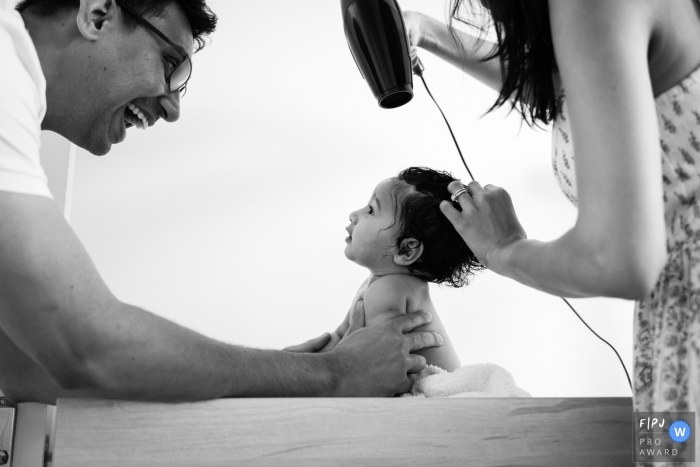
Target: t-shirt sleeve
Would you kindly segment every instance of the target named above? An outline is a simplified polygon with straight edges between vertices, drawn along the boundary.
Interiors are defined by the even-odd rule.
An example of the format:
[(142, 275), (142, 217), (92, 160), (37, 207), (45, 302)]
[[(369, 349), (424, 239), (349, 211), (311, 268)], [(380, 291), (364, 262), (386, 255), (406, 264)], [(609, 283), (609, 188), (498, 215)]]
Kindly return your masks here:
[[(16, 44), (16, 31), (8, 30), (6, 22), (0, 21), (0, 98), (0, 190), (39, 195), (51, 198), (46, 175), (40, 163), (40, 145), (41, 123), (45, 109), (45, 82), (37, 83), (36, 76), (37, 70), (29, 70), (27, 66), (33, 63), (25, 57), (19, 57), (23, 53), (27, 54), (27, 44)], [(33, 47), (29, 52), (35, 53)], [(39, 60), (33, 60), (36, 65)]]

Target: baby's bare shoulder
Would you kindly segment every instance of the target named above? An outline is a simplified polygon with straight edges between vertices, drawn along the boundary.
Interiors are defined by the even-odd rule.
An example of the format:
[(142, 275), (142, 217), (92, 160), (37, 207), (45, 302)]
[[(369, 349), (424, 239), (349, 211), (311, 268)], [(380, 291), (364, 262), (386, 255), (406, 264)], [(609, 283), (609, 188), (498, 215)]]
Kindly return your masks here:
[(385, 290), (390, 289), (395, 290), (398, 292), (422, 292), (423, 290), (427, 290), (428, 286), (426, 282), (414, 276), (407, 274), (390, 274), (377, 279), (369, 286), (368, 291), (373, 288), (376, 290)]
[(414, 302), (420, 297), (427, 293), (428, 289), (427, 283), (415, 277), (405, 274), (394, 274), (381, 277), (373, 282), (367, 289), (364, 294), (365, 306), (365, 311), (378, 312), (392, 310), (396, 312), (405, 313), (409, 302)]

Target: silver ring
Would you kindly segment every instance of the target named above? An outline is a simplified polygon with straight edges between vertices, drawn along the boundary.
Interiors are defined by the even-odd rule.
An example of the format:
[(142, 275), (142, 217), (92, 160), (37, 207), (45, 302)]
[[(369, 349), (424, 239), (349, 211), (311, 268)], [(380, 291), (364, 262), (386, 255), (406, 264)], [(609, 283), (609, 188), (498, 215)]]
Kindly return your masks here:
[(462, 187), (462, 188), (456, 191), (451, 197), (452, 202), (456, 202), (458, 197), (464, 193), (465, 193), (469, 194), (468, 190), (466, 187)]

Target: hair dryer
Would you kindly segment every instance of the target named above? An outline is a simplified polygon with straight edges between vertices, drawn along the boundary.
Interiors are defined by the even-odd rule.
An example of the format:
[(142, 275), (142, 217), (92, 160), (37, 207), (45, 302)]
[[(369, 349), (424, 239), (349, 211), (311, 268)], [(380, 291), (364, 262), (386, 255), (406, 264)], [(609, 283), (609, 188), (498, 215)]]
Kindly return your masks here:
[(389, 109), (399, 107), (410, 101), (413, 96), (412, 70), (408, 39), (401, 10), (396, 0), (341, 0), (345, 35), (351, 52), (360, 71), (381, 107)]

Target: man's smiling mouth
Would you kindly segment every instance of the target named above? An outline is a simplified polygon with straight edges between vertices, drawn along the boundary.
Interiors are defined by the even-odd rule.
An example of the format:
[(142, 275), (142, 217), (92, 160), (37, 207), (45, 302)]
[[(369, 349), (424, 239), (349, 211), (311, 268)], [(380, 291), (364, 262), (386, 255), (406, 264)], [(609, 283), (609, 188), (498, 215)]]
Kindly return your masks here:
[(126, 128), (134, 126), (140, 129), (145, 129), (149, 127), (149, 123), (147, 118), (133, 103), (129, 103), (125, 109), (124, 114), (124, 119)]

